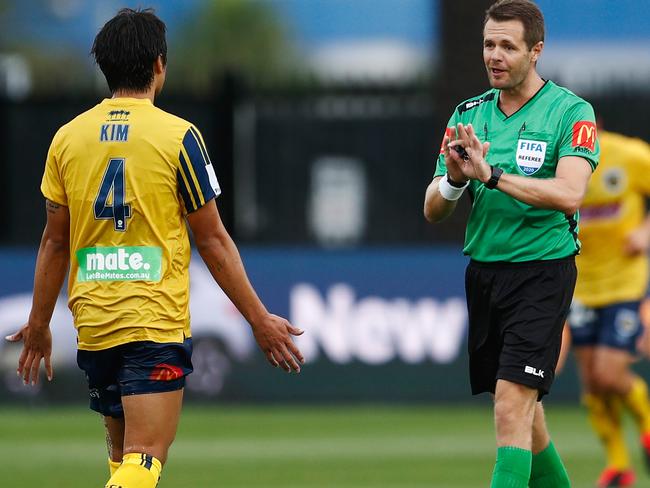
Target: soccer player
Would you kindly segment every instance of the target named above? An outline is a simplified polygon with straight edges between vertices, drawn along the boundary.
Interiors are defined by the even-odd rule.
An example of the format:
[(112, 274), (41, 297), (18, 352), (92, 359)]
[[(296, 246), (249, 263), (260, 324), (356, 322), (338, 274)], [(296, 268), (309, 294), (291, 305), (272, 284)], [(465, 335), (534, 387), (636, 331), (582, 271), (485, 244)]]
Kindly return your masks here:
[(192, 371), (188, 297), (190, 249), (186, 221), (192, 231), (199, 252), (213, 276), (252, 327), (255, 338), (270, 364), (298, 372), (304, 359), (290, 337), (302, 333), (284, 319), (267, 312), (248, 280), (236, 247), (222, 223), (214, 200), (221, 191), (200, 132), (191, 123), (158, 109), (152, 104), (165, 82), (167, 49), (164, 23), (150, 10), (123, 9), (102, 27), (91, 49), (113, 95), (62, 127), (54, 137), (47, 158), (41, 188), (46, 200), (47, 220), (36, 263), (33, 303), (27, 324), (7, 340), (24, 342), (17, 370), (25, 382), (36, 383), (42, 359), (48, 379), (52, 380), (50, 318), (69, 266), (69, 304), (78, 334), (78, 364), (88, 377), (90, 408), (102, 414), (106, 425), (111, 476), (107, 488), (155, 488), (177, 429), (186, 375)]
[(539, 75), (535, 66), (544, 48), (544, 24), (542, 12), (529, 0), (499, 0), (486, 11), (483, 35), (483, 57), (491, 89), (458, 105), (448, 123), (434, 177), (425, 194), (424, 213), (428, 222), (440, 222), (454, 211), (458, 199), (467, 189), (473, 202), (467, 226), (464, 253), (472, 257), (466, 271), (466, 289), (469, 317), (468, 351), (472, 393), (494, 392), (497, 455), (491, 482), (492, 488), (547, 487), (570, 487), (569, 477), (547, 431), (541, 399), (551, 388), (560, 347), (563, 324), (568, 314), (576, 279), (575, 256), (581, 247), (577, 238), (577, 210), (585, 194), (587, 182), (598, 161), (599, 150), (593, 109), (586, 101)]
[(645, 296), (648, 280), (648, 251), (650, 247), (650, 215), (646, 213), (646, 200), (650, 195), (650, 145), (640, 140), (602, 130), (600, 134), (601, 162), (590, 183), (580, 213), (580, 231), (582, 250), (576, 261), (579, 273), (574, 298), (569, 316), (571, 335), (583, 389), (583, 402), (587, 409), (592, 426), (605, 448), (607, 464), (597, 483), (599, 488), (632, 486), (635, 480), (621, 426), (621, 410), (625, 409), (631, 412), (639, 430), (641, 443), (647, 462), (650, 463), (650, 406), (647, 383), (629, 368), (635, 359), (637, 341), (644, 330), (639, 315), (640, 303)]

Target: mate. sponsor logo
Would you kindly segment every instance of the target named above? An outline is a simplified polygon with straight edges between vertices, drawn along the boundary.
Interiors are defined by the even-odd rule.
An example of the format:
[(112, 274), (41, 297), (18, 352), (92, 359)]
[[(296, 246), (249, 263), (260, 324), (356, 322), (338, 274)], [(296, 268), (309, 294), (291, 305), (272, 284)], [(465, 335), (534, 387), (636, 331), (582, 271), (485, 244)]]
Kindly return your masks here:
[(136, 246), (128, 247), (98, 247), (84, 248), (77, 250), (76, 255), (79, 266), (77, 277), (78, 282), (97, 281), (160, 281), (162, 264), (162, 250), (158, 247)]

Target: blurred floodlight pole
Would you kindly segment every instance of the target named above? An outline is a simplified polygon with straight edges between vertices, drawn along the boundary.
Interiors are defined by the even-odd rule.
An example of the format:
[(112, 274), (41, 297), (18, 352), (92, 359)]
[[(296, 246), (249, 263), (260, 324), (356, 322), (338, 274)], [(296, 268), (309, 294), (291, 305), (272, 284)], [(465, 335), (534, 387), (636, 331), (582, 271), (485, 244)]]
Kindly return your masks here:
[(463, 100), (483, 92), (489, 87), (482, 59), (482, 42), (483, 24), (485, 12), (494, 0), (438, 0), (440, 11), (440, 51), (439, 60), (434, 77), (436, 81), (436, 108), (440, 116), (446, 119), (453, 110), (455, 106)]

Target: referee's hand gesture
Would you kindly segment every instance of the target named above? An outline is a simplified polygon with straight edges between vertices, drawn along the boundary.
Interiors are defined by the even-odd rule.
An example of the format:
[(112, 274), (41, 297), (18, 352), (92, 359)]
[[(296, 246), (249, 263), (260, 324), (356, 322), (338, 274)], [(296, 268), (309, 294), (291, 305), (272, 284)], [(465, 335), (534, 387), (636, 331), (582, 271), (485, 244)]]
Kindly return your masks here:
[(491, 168), (485, 159), (489, 150), (490, 144), (489, 142), (482, 143), (477, 137), (472, 124), (463, 125), (459, 123), (456, 129), (456, 139), (449, 143), (450, 146), (461, 146), (465, 151), (466, 156), (462, 157), (457, 151), (451, 151), (450, 155), (458, 165), (462, 172), (466, 178), (478, 180), (484, 183), (490, 179), (491, 173)]

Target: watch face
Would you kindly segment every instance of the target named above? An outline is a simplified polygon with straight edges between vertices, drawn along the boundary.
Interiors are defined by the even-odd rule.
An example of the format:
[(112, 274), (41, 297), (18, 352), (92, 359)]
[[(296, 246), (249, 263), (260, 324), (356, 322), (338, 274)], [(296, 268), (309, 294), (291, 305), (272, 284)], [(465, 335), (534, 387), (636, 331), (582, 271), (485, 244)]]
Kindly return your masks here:
[(491, 166), (491, 176), (489, 180), (485, 183), (485, 186), (490, 189), (494, 189), (497, 185), (500, 178), (503, 173), (502, 169), (495, 166)]

